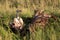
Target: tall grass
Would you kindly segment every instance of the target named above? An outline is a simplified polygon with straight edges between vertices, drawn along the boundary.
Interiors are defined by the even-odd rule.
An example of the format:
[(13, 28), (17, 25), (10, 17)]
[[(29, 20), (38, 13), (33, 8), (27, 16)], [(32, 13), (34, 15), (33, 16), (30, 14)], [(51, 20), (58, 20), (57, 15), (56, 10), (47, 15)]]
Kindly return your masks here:
[[(31, 33), (29, 34), (29, 33), (23, 38), (20, 37), (19, 34), (15, 34), (11, 31), (11, 29), (9, 28), (9, 22), (11, 22), (15, 16), (16, 13), (13, 12), (13, 13), (10, 13), (10, 12), (5, 12), (4, 14), (3, 12), (0, 12), (0, 15), (4, 17), (0, 18), (0, 37), (1, 37), (1, 40), (23, 40), (24, 39), (24, 40), (60, 40), (60, 14), (56, 12), (54, 12), (54, 15), (57, 16), (58, 19), (58, 21), (56, 21), (55, 20), (51, 18), (49, 19), (49, 24), (46, 25), (46, 27), (44, 29), (39, 28), (40, 26), (37, 25), (39, 27), (37, 28), (35, 33)], [(28, 20), (25, 20), (25, 18), (27, 18), (27, 17), (32, 17), (32, 14), (29, 13), (29, 12), (28, 12), (24, 14), (22, 13), (22, 14), (19, 14), (23, 18), (23, 20), (25, 20), (24, 22), (25, 22), (26, 25)], [(47, 10), (48, 12), (51, 12)], [(27, 14), (28, 13), (28, 14)], [(29, 16), (28, 15), (29, 15)], [(30, 35), (30, 36), (29, 36)]]
[[(16, 0), (18, 1), (14, 0), (3, 0), (5, 1), (1, 0), (0, 3), (0, 16), (4, 16), (1, 18), (0, 19), (0, 40), (60, 40), (60, 0)], [(18, 14), (23, 18), (25, 24), (27, 25), (29, 23), (26, 21), (29, 21), (25, 19), (29, 17), (31, 17), (29, 18), (33, 17), (34, 11), (36, 9), (43, 9), (47, 11), (45, 12), (52, 13), (56, 16), (57, 16), (58, 21), (55, 21), (55, 20), (51, 18), (49, 19), (49, 23), (46, 25), (44, 29), (38, 28), (40, 27), (42, 27), (37, 25), (38, 27), (35, 33), (30, 33), (30, 35), (27, 31), (27, 35), (23, 38), (20, 38), (22, 37), (18, 35), (20, 34), (17, 34), (13, 33), (9, 27), (9, 22), (11, 22), (15, 16), (16, 12), (15, 13), (16, 9), (21, 9), (22, 11), (22, 12)], [(15, 7), (18, 6), (18, 8)], [(3, 3), (3, 4), (2, 5), (2, 3)], [(16, 3), (17, 3), (17, 4), (16, 5)]]

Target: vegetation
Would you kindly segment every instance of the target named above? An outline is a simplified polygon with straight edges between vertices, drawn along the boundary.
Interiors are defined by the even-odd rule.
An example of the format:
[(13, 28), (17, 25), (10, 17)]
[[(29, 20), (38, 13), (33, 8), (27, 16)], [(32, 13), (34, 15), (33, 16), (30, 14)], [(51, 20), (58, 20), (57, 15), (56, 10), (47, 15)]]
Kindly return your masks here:
[[(0, 40), (60, 40), (60, 0), (0, 0)], [(44, 9), (45, 11), (45, 12), (49, 13), (53, 13), (56, 17), (57, 16), (58, 21), (55, 20), (51, 18), (49, 20), (49, 24), (46, 25), (44, 29), (39, 28), (40, 26), (37, 28), (35, 33), (28, 33), (27, 31), (27, 35), (23, 37), (19, 36), (19, 33), (16, 34), (14, 33), (13, 32), (9, 27), (9, 23), (12, 21), (16, 14), (16, 10), (19, 9), (23, 10), (22, 11), (20, 14), (19, 13), (20, 17), (22, 17), (26, 26), (28, 25), (29, 21), (27, 20), (28, 16), (30, 18), (32, 18), (34, 14), (34, 10), (37, 9), (42, 9), (40, 10)], [(37, 24), (37, 26), (38, 26), (38, 25)]]

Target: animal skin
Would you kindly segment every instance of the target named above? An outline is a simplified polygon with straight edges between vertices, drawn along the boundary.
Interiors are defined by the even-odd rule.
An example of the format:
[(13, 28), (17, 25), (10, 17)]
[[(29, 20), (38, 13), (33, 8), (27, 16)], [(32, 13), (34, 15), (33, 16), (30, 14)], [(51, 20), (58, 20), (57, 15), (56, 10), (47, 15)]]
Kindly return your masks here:
[[(34, 27), (37, 25), (43, 26), (42, 27), (43, 29), (48, 22), (48, 19), (51, 18), (51, 15), (47, 14), (44, 14), (44, 10), (36, 10), (34, 11), (35, 13), (32, 20), (30, 25), (29, 28), (31, 32), (34, 32), (36, 30), (34, 29), (38, 27)], [(33, 26), (34, 24), (35, 26)], [(31, 26), (31, 24), (32, 24), (32, 25)]]

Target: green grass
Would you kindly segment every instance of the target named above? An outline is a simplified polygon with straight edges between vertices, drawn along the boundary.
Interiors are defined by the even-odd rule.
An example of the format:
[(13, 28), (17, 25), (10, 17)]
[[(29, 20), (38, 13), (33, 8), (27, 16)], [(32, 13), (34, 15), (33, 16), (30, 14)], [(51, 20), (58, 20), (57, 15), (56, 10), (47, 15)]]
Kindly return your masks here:
[[(50, 18), (49, 20), (49, 24), (46, 25), (44, 29), (38, 28), (37, 28), (35, 33), (30, 33), (30, 35), (27, 31), (27, 34), (24, 38), (20, 36), (19, 37), (19, 33), (17, 34), (13, 33), (9, 27), (9, 22), (13, 21), (13, 18), (17, 16), (15, 16), (16, 14), (16, 12), (13, 12), (11, 13), (7, 11), (8, 12), (0, 12), (0, 15), (4, 17), (2, 18), (0, 18), (0, 34), (1, 40), (25, 40), (23, 39), (28, 40), (60, 40), (60, 14), (57, 10), (53, 10), (53, 11), (49, 9), (45, 9), (46, 11), (44, 12), (52, 13), (52, 11), (54, 15), (57, 16), (58, 21), (53, 20), (55, 19)], [(27, 18), (32, 18), (32, 16), (34, 12), (32, 11), (27, 10), (27, 12), (25, 12), (19, 13), (20, 17), (22, 17), (26, 26), (28, 25), (28, 21)], [(39, 27), (41, 27), (40, 25)], [(38, 26), (38, 25), (37, 24), (37, 26)]]
[[(33, 0), (35, 1), (29, 0), (15, 0), (9, 1), (11, 0), (7, 0), (3, 1), (5, 0), (0, 0), (0, 16), (4, 16), (1, 18), (0, 19), (0, 40), (24, 40), (22, 39), (29, 40), (60, 40), (60, 0)], [(27, 34), (24, 38), (20, 36), (19, 37), (19, 33), (17, 34), (13, 33), (9, 27), (9, 23), (14, 19), (12, 18), (16, 17), (15, 14), (16, 16), (16, 11), (15, 13), (16, 9), (20, 9), (22, 10), (22, 13), (19, 13), (19, 16), (23, 18), (25, 25), (28, 25), (29, 21), (28, 22), (27, 18), (32, 18), (33, 14), (34, 14), (33, 10), (36, 9), (45, 9), (45, 12), (51, 14), (49, 13), (53, 13), (56, 17), (57, 16), (58, 21), (55, 21), (55, 20), (51, 18), (49, 19), (49, 23), (46, 25), (44, 29), (38, 28), (40, 27), (42, 27), (37, 25), (38, 27), (35, 33), (30, 33), (30, 35), (27, 31)], [(16, 6), (20, 6), (17, 8), (16, 7)], [(16, 3), (17, 3), (17, 4), (16, 5)], [(11, 6), (11, 7), (10, 8), (10, 6)], [(13, 7), (12, 8), (12, 6), (13, 6)]]
[[(15, 16), (16, 15), (11, 13), (11, 15), (9, 12), (3, 13), (1, 11), (0, 15), (4, 16), (2, 17), (4, 18), (0, 18), (0, 34), (1, 40), (24, 40), (22, 39), (29, 40), (60, 40), (60, 14), (56, 12), (54, 12), (54, 15), (56, 15), (58, 19), (58, 21), (53, 20), (55, 19), (50, 18), (49, 21), (49, 25), (48, 23), (44, 29), (38, 28), (37, 29), (35, 33), (29, 33), (31, 34), (27, 33), (27, 34), (24, 38), (20, 38), (22, 37), (18, 35), (20, 34), (17, 34), (13, 33), (9, 27), (9, 22), (12, 21)], [(26, 25), (28, 22), (27, 23), (28, 19), (27, 21), (26, 18), (31, 17), (32, 17), (33, 14), (31, 13), (30, 15), (30, 12), (28, 12), (24, 14), (23, 13), (19, 15), (23, 18), (23, 19)], [(38, 26), (38, 25), (37, 24), (37, 26)], [(39, 25), (39, 27), (40, 27), (40, 26)]]

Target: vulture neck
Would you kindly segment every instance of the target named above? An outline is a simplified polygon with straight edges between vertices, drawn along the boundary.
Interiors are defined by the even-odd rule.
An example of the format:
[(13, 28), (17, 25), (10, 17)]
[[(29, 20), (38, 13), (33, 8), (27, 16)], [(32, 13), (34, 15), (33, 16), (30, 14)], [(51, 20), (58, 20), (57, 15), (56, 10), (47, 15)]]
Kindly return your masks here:
[(20, 16), (18, 15), (20, 14), (16, 13), (16, 18)]
[(19, 15), (20, 14), (16, 13), (16, 17), (19, 21)]

